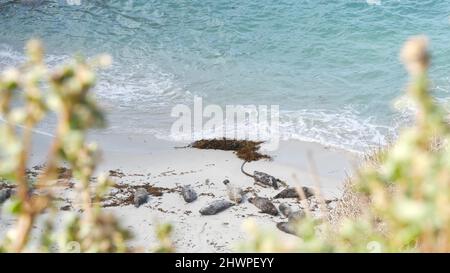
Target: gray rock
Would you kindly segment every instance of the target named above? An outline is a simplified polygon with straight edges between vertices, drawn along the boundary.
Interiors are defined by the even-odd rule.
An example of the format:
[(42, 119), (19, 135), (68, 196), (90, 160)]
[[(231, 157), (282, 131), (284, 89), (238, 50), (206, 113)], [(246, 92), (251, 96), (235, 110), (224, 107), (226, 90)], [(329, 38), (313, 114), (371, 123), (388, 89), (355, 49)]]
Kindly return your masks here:
[(137, 188), (134, 194), (134, 203), (135, 207), (140, 207), (140, 206), (148, 201), (148, 193), (146, 189), (142, 188)]
[(228, 196), (231, 201), (237, 203), (235, 204), (240, 204), (243, 200), (244, 196), (244, 192), (241, 188), (232, 186), (229, 180), (228, 179), (223, 181), (227, 188), (227, 192)]
[(184, 200), (188, 203), (190, 203), (196, 200), (198, 196), (194, 189), (189, 185), (184, 185), (181, 190), (181, 194)]
[(248, 201), (258, 208), (259, 208), (261, 213), (266, 213), (275, 216), (279, 214), (278, 210), (277, 209), (273, 203), (267, 198), (260, 197), (256, 196), (257, 197), (252, 197), (248, 199)]
[(13, 193), (11, 189), (7, 188), (8, 189), (4, 189), (0, 190), (0, 204), (4, 203), (7, 200), (11, 197), (12, 193)]
[(222, 200), (216, 200), (210, 203), (205, 207), (199, 210), (200, 214), (205, 215), (213, 215), (223, 211), (234, 205), (235, 204), (231, 202), (226, 200), (220, 199)]

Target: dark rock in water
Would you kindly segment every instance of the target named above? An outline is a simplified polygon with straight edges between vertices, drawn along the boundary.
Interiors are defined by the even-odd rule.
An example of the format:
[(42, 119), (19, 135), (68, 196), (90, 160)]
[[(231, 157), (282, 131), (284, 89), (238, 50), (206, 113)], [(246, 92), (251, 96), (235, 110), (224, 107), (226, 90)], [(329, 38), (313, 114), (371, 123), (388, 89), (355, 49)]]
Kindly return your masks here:
[[(275, 199), (284, 198), (296, 198), (301, 199), (301, 196), (298, 191), (297, 188), (291, 187), (290, 187), (281, 191), (281, 192), (274, 196)], [(314, 190), (310, 188), (306, 187), (302, 187), (305, 197), (308, 198), (312, 196), (314, 196)]]
[(255, 196), (257, 197), (252, 197), (248, 199), (248, 201), (258, 208), (259, 208), (261, 213), (266, 213), (274, 216), (278, 215), (279, 212), (278, 211), (274, 204), (267, 198), (259, 197)]
[(190, 203), (196, 200), (197, 198), (197, 194), (193, 188), (189, 185), (184, 185), (181, 190), (181, 194), (184, 200), (188, 203)]
[(296, 231), (295, 224), (289, 221), (290, 222), (281, 222), (276, 224), (277, 228), (282, 231), (289, 234), (296, 235), (297, 232)]
[(220, 199), (222, 200), (216, 200), (210, 203), (205, 207), (200, 210), (200, 214), (205, 215), (213, 215), (223, 211), (232, 206), (235, 204), (229, 201), (225, 200)]
[(4, 189), (0, 190), (0, 204), (1, 204), (11, 197), (12, 193), (12, 190), (8, 188), (6, 189)]
[(278, 182), (279, 184), (280, 180), (266, 173), (262, 172), (254, 171), (254, 175), (253, 175), (255, 182), (264, 186), (274, 187), (272, 188), (277, 189), (279, 188)]
[(137, 188), (134, 194), (134, 203), (135, 207), (140, 207), (140, 206), (148, 201), (148, 193), (146, 189), (142, 188)]
[(229, 180), (227, 179), (223, 181), (223, 182), (227, 188), (227, 192), (228, 196), (231, 201), (237, 203), (235, 204), (240, 204), (243, 200), (244, 196), (244, 192), (241, 188), (232, 186)]
[(279, 209), (283, 216), (288, 217), (290, 217), (288, 216), (292, 213), (292, 209), (291, 208), (288, 204), (282, 203), (279, 205)]

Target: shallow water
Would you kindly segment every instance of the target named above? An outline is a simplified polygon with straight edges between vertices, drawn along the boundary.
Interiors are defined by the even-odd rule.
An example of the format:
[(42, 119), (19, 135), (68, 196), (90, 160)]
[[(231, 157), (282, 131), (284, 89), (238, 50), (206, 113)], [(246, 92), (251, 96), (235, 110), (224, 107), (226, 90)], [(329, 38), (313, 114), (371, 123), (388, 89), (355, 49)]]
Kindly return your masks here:
[(436, 96), (446, 101), (450, 87), (448, 74), (450, 70), (450, 2), (442, 0), (431, 1), (389, 0), (283, 0), (279, 1), (257, 0), (240, 1), (234, 0), (133, 0), (123, 1), (81, 0), (81, 5), (69, 5), (67, 1), (14, 1), (0, 0), (0, 69), (23, 61), (23, 43), (32, 36), (45, 40), (49, 63), (54, 64), (66, 59), (75, 51), (90, 56), (104, 52), (110, 53), (114, 59), (113, 67), (101, 73), (96, 94), (109, 113), (110, 126), (107, 132), (155, 134), (160, 137), (167, 137), (172, 121), (170, 110), (178, 103), (191, 104), (194, 96), (202, 96), (204, 103), (233, 104), (280, 105), (283, 137), (314, 141), (358, 150), (385, 143), (387, 138), (395, 134), (398, 127), (407, 123), (411, 114), (409, 111), (396, 111), (392, 106), (392, 101), (401, 95), (407, 80), (406, 74), (398, 60), (398, 53), (402, 43), (409, 36), (423, 33), (430, 37), (433, 53), (432, 79)]

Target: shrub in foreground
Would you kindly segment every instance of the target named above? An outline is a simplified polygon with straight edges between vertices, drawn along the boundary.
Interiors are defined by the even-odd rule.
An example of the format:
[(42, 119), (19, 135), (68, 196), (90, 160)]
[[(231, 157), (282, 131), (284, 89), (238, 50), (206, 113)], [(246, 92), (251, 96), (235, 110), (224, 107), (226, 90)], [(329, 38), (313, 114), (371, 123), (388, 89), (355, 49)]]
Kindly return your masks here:
[[(427, 74), (430, 58), (427, 48), (427, 40), (423, 37), (413, 37), (404, 45), (401, 55), (402, 60), (411, 77), (411, 81), (407, 94), (415, 104), (417, 110), (415, 126), (403, 130), (394, 144), (376, 155), (378, 164), (368, 164), (361, 168), (351, 184), (352, 188), (350, 195), (355, 200), (369, 200), (361, 204), (352, 203), (359, 206), (357, 215), (345, 215), (336, 220), (331, 221), (317, 220), (307, 217), (297, 224), (298, 239), (283, 243), (274, 238), (275, 234), (265, 233), (250, 223), (247, 227), (254, 238), (241, 246), (241, 250), (260, 251), (296, 251), (361, 252), (450, 252), (450, 148), (448, 144), (450, 139), (450, 127), (446, 118), (447, 113), (435, 102), (430, 94)], [(441, 144), (436, 149), (436, 143)]]
[[(100, 176), (95, 184), (91, 183), (98, 159), (97, 145), (86, 142), (86, 134), (89, 129), (103, 126), (105, 122), (104, 117), (90, 93), (95, 81), (94, 68), (108, 64), (110, 60), (108, 56), (102, 56), (91, 61), (80, 59), (52, 70), (44, 64), (42, 45), (38, 41), (32, 40), (27, 45), (28, 61), (19, 68), (10, 69), (2, 73), (0, 79), (0, 113), (4, 121), (0, 125), (0, 177), (10, 185), (14, 193), (8, 209), (17, 217), (16, 224), (7, 234), (0, 246), (0, 250), (10, 252), (35, 251), (49, 251), (56, 248), (62, 251), (105, 252), (127, 251), (126, 241), (130, 238), (130, 234), (122, 228), (115, 217), (102, 211), (99, 205), (101, 198), (112, 183), (108, 177)], [(58, 169), (63, 162), (69, 167), (76, 182), (77, 196), (73, 202), (80, 204), (83, 213), (76, 214), (61, 234), (56, 234), (53, 228), (54, 217), (48, 217), (38, 246), (33, 249), (29, 248), (31, 231), (38, 218), (44, 213), (54, 216), (57, 210), (54, 205), (56, 184), (58, 177)], [(58, 120), (56, 130), (48, 154), (44, 170), (37, 178), (32, 179), (26, 174), (33, 137), (33, 130), (44, 117), (51, 113), (56, 114)]]

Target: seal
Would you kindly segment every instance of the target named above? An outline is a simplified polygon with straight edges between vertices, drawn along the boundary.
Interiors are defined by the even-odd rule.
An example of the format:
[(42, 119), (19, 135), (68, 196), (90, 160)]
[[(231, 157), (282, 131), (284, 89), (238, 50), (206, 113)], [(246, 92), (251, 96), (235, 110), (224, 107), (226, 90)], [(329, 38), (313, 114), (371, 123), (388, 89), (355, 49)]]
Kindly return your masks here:
[(140, 207), (140, 206), (148, 201), (148, 193), (146, 189), (144, 188), (137, 188), (134, 194), (134, 203), (135, 207)]
[(4, 203), (4, 202), (10, 198), (12, 194), (12, 190), (9, 188), (4, 189), (0, 190), (0, 204)]
[(205, 215), (214, 215), (227, 209), (232, 206), (234, 206), (234, 203), (231, 202), (226, 200), (220, 199), (221, 200), (216, 200), (208, 204), (207, 206), (199, 210), (200, 214)]
[[(289, 187), (289, 188), (284, 189), (280, 192), (274, 196), (274, 199), (285, 198), (295, 198), (302, 199), (298, 188), (293, 187)], [(306, 187), (301, 187), (305, 196), (305, 198), (308, 198), (314, 196), (314, 191), (312, 188)]]
[(266, 173), (262, 172), (254, 171), (254, 174), (252, 175), (248, 173), (244, 170), (244, 165), (249, 161), (244, 161), (242, 165), (241, 166), (241, 172), (247, 176), (253, 178), (256, 184), (258, 184), (264, 187), (273, 187), (274, 189), (278, 189), (279, 187), (278, 183), (279, 184), (283, 184), (285, 185), (286, 184), (279, 179), (278, 179)]
[(292, 212), (292, 211), (291, 207), (287, 204), (285, 203), (281, 203), (279, 206), (279, 210), (283, 216), (288, 217), (289, 217), (289, 216)]
[(296, 235), (296, 228), (294, 223), (287, 221), (289, 222), (280, 222), (276, 224), (276, 227), (280, 230), (284, 232), (289, 234)]
[(299, 210), (297, 211), (292, 211), (288, 216), (288, 221), (291, 221), (296, 222), (304, 218), (305, 216), (306, 218), (306, 214), (303, 210)]
[(278, 229), (286, 233), (290, 234), (297, 235), (297, 227), (296, 227), (299, 221), (306, 216), (305, 212), (302, 210), (298, 210), (300, 211), (291, 211), (287, 216), (289, 221), (285, 222), (281, 222), (276, 225)]
[(290, 220), (294, 220), (296, 221), (301, 219), (305, 217), (306, 215), (304, 211), (300, 209), (301, 210), (293, 211), (292, 209), (289, 205), (285, 203), (282, 203), (279, 205), (279, 209), (283, 216), (287, 217)]
[(191, 185), (184, 185), (181, 190), (181, 194), (184, 200), (188, 203), (190, 203), (196, 200), (197, 198), (197, 194), (193, 188), (192, 189)]
[(231, 182), (227, 179), (222, 182), (226, 185), (227, 189), (227, 192), (228, 196), (231, 201), (237, 203), (235, 204), (240, 204), (243, 200), (244, 196), (244, 192), (241, 188), (232, 186), (230, 183)]
[(277, 209), (271, 201), (267, 198), (255, 196), (248, 199), (248, 201), (258, 208), (259, 208), (261, 213), (264, 213), (269, 214), (275, 216), (277, 216), (279, 213)]

